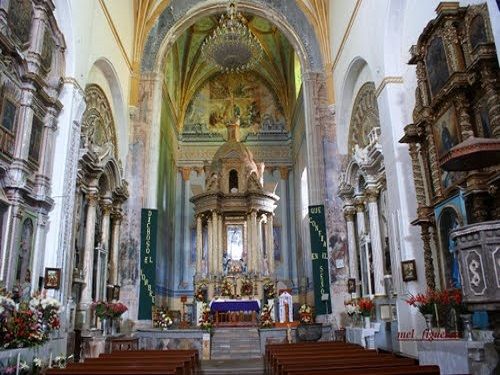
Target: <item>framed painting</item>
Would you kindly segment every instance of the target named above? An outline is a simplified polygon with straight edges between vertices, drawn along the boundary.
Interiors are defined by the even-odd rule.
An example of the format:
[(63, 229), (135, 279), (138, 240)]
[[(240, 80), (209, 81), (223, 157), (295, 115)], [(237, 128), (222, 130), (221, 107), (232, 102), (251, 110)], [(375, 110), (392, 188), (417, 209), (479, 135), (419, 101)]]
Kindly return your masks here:
[(425, 58), (425, 62), (429, 86), (432, 96), (435, 96), (447, 81), (450, 75), (447, 60), (445, 48), (441, 37), (436, 37), (428, 44), (427, 51)]
[(356, 293), (356, 279), (354, 278), (349, 278), (347, 282), (347, 289), (348, 293)]
[(46, 289), (58, 289), (60, 288), (61, 276), (61, 272), (60, 268), (45, 268), (44, 287)]
[(15, 104), (8, 98), (4, 98), (2, 106), (1, 123), (2, 127), (11, 133), (14, 133), (15, 128), (15, 124), (16, 112), (17, 108)]
[(415, 281), (417, 280), (417, 276), (416, 265), (414, 258), (413, 260), (402, 261), (401, 263), (402, 277), (404, 282)]
[(459, 143), (458, 124), (456, 112), (454, 106), (451, 106), (444, 110), (436, 121), (433, 128), (434, 130), (434, 138), (436, 147), (437, 155), (439, 159), (443, 157), (450, 149)]

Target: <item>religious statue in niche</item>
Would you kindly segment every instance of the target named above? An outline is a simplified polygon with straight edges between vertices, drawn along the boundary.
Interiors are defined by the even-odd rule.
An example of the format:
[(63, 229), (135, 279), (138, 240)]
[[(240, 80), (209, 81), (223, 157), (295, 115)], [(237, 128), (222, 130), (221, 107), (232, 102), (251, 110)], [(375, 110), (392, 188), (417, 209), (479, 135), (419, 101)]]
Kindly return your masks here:
[(226, 230), (227, 240), (227, 251), (224, 255), (223, 266), (226, 274), (231, 274), (246, 273), (247, 269), (243, 254), (243, 225), (228, 225)]

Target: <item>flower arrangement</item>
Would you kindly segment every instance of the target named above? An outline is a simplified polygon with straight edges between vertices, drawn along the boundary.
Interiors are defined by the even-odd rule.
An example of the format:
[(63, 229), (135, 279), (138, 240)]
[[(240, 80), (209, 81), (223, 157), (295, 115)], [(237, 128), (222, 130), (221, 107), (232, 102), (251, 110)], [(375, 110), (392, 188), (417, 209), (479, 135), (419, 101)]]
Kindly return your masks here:
[(356, 314), (360, 314), (360, 311), (359, 306), (356, 300), (351, 300), (349, 301), (344, 303), (347, 315), (350, 317), (352, 317)]
[(67, 364), (68, 361), (73, 358), (73, 355), (71, 355), (67, 357), (61, 353), (58, 357), (57, 355), (54, 359), (52, 359), (51, 367), (54, 368), (58, 368), (63, 369), (61, 368), (66, 368)]
[(59, 316), (61, 304), (58, 300), (48, 297), (44, 294), (35, 294), (29, 303), (30, 308), (36, 310), (40, 313), (42, 318), (42, 322), (48, 330), (49, 332), (56, 330), (60, 328), (60, 321)]
[(224, 278), (222, 282), (221, 289), (221, 295), (223, 296), (227, 296), (232, 297), (233, 295), (233, 284), (226, 278)]
[(263, 285), (264, 294), (267, 299), (272, 299), (276, 297), (276, 293), (275, 286), (274, 282), (271, 280), (266, 280)]
[(373, 301), (367, 298), (362, 298), (358, 300), (357, 304), (360, 312), (362, 316), (370, 316), (374, 307), (374, 305)]
[(252, 296), (253, 294), (253, 290), (254, 290), (252, 281), (248, 278), (244, 278), (242, 281), (241, 290), (241, 294), (245, 296)]
[(60, 304), (57, 300), (38, 294), (33, 295), (29, 301), (16, 304), (13, 300), (10, 295), (3, 290), (4, 295), (0, 295), (0, 348), (14, 348), (29, 347), (43, 344), (49, 337), (50, 332), (60, 327)]
[(119, 302), (114, 303), (110, 303), (102, 301), (98, 301), (93, 303), (92, 305), (95, 310), (96, 316), (102, 319), (111, 318), (111, 319), (115, 318), (119, 318), (122, 314), (128, 310), (128, 309), (123, 303)]
[(412, 295), (410, 297), (406, 302), (411, 306), (416, 307), (422, 315), (434, 314), (439, 305), (447, 298), (441, 291), (428, 290), (426, 294), (422, 294)]
[(272, 308), (267, 304), (262, 307), (262, 309), (260, 317), (260, 327), (263, 328), (271, 328), (275, 325), (274, 324), (271, 314)]
[(313, 323), (313, 318), (312, 307), (306, 304), (303, 304), (299, 309), (299, 315), (300, 323), (305, 324), (309, 324)]
[(194, 297), (196, 301), (201, 302), (205, 302), (206, 297), (207, 285), (203, 282), (202, 282), (198, 284), (196, 288)]
[(202, 308), (202, 312), (201, 316), (199, 320), (200, 328), (203, 330), (210, 331), (212, 327), (212, 325), (210, 313), (210, 308), (208, 304), (207, 303), (203, 303)]
[(153, 326), (157, 328), (166, 329), (172, 325), (173, 321), (170, 315), (168, 308), (161, 306), (163, 307), (155, 307), (153, 311)]

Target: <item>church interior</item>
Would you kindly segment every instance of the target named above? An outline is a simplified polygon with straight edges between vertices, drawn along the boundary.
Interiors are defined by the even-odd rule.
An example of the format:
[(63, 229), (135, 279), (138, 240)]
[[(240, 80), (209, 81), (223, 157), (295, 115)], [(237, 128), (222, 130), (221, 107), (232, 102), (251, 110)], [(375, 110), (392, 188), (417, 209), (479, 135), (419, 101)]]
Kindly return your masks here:
[(0, 374), (228, 374), (238, 370), (241, 374), (500, 374), (500, 127), (500, 2), (492, 0), (427, 1), (399, 0), (0, 0)]

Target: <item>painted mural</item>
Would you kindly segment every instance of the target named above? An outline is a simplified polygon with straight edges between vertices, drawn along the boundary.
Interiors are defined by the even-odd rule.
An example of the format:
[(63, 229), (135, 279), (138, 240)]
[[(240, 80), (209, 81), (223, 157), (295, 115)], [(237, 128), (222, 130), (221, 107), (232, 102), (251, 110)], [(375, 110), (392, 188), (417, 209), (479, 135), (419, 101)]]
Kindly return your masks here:
[(215, 76), (209, 80), (205, 84), (189, 104), (184, 126), (183, 134), (200, 134), (215, 133), (226, 134), (226, 124), (231, 121), (239, 121), (242, 140), (250, 133), (281, 133), (286, 132), (286, 125), (284, 116), (271, 91), (264, 83), (262, 79), (253, 73), (246, 73), (242, 74), (225, 74)]

